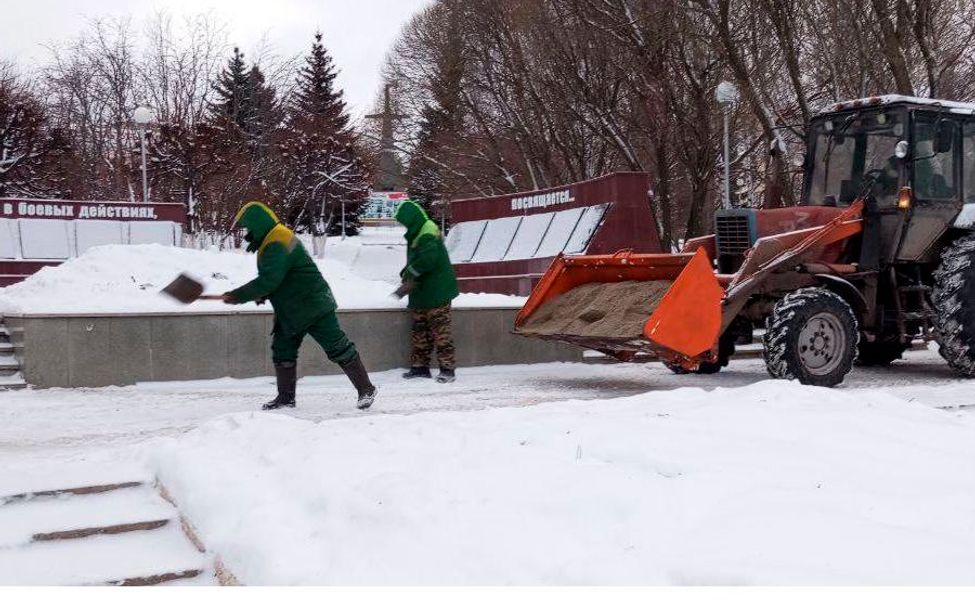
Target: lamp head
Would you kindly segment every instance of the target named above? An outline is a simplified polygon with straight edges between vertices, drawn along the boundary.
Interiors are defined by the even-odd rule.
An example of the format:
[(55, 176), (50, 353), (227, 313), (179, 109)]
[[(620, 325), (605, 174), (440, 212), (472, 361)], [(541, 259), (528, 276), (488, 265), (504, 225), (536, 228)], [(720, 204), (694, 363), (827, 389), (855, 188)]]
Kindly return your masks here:
[(715, 93), (718, 103), (727, 108), (728, 108), (736, 103), (739, 95), (737, 87), (732, 83), (728, 81), (723, 81), (717, 85)]
[(140, 106), (134, 110), (132, 117), (133, 121), (138, 125), (144, 127), (152, 121), (152, 111), (148, 107)]

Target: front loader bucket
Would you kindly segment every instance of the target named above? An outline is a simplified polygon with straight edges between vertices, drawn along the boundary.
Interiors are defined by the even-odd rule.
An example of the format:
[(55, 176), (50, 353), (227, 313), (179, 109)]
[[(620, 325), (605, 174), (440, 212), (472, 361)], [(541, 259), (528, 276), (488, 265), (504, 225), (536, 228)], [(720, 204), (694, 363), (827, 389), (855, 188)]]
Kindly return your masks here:
[[(721, 304), (723, 290), (713, 272), (706, 252), (702, 249), (692, 254), (636, 254), (621, 252), (613, 255), (557, 257), (539, 282), (515, 320), (515, 333), (570, 343), (625, 358), (637, 352), (651, 353), (675, 361), (709, 359), (718, 339), (721, 327)], [(576, 333), (540, 333), (532, 330), (532, 317), (545, 305), (581, 285), (595, 283), (647, 282), (666, 281), (672, 282), (654, 310), (648, 312), (635, 334), (616, 334), (580, 335)]]
[(709, 352), (715, 345), (720, 335), (722, 320), (722, 301), (724, 291), (717, 279), (706, 254), (700, 249), (693, 257), (667, 292), (657, 308), (644, 326), (644, 335), (657, 346), (677, 353), (688, 358), (694, 358)]

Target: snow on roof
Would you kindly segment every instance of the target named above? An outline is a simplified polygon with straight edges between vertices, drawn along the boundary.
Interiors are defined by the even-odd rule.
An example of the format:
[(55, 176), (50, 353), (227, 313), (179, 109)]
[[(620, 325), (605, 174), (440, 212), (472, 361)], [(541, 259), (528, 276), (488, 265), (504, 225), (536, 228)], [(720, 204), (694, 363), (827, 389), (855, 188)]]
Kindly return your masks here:
[(828, 104), (820, 110), (820, 114), (856, 108), (903, 103), (944, 108), (954, 113), (975, 114), (975, 103), (966, 103), (936, 99), (915, 97), (900, 95), (882, 95)]

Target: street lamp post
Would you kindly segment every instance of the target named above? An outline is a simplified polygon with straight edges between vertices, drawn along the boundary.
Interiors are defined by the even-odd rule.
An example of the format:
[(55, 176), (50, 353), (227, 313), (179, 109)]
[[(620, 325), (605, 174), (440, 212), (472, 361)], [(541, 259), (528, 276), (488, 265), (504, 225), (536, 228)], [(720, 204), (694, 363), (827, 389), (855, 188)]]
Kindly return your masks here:
[(142, 199), (144, 203), (148, 203), (147, 166), (147, 127), (152, 119), (152, 113), (150, 109), (141, 105), (133, 113), (132, 117), (140, 132), (141, 150), (142, 191)]
[(738, 99), (738, 91), (733, 83), (727, 81), (723, 81), (717, 86), (716, 93), (717, 102), (722, 106), (724, 121), (724, 152), (723, 156), (724, 172), (724, 184), (723, 209), (731, 209), (730, 178), (730, 119), (731, 113)]

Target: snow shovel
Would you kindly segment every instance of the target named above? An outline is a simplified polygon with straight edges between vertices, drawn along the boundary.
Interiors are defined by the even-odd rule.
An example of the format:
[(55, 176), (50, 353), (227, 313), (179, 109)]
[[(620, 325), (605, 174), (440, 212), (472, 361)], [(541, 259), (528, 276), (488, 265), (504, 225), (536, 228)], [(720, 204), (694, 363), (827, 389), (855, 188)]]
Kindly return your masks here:
[(165, 294), (184, 304), (189, 304), (198, 300), (222, 300), (222, 295), (206, 295), (202, 294), (204, 288), (203, 284), (197, 281), (185, 273), (182, 273), (168, 285), (160, 291)]

